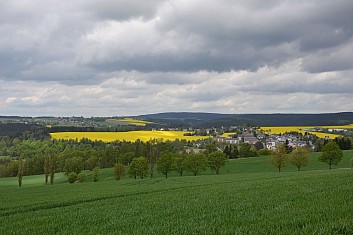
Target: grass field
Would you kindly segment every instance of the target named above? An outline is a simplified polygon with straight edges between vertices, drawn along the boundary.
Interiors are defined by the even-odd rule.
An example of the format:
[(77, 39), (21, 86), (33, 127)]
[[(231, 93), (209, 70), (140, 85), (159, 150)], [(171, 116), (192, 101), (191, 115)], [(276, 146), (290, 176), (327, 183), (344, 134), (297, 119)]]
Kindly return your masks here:
[(177, 139), (183, 139), (192, 141), (193, 140), (205, 139), (211, 137), (203, 136), (184, 136), (184, 134), (188, 132), (176, 131), (132, 131), (128, 132), (65, 132), (51, 133), (51, 137), (55, 139), (67, 139), (65, 140), (73, 139), (77, 139), (79, 140), (83, 138), (87, 138), (91, 140), (101, 140), (105, 142), (111, 142), (117, 140), (121, 141), (124, 140), (134, 142), (138, 139), (142, 141), (148, 141), (151, 139), (160, 139), (164, 141), (168, 140), (173, 141)]
[(109, 123), (122, 124), (126, 124), (138, 126), (146, 126), (148, 124), (152, 124), (152, 122), (150, 122), (142, 120), (130, 118), (124, 118), (120, 119), (108, 119), (105, 121)]
[(56, 174), (56, 185), (43, 185), (44, 176), (23, 177), (24, 188), (17, 188), (15, 178), (0, 179), (0, 234), (353, 234), (353, 172), (350, 168), (350, 160), (353, 155), (353, 151), (344, 151), (344, 160), (330, 172), (326, 164), (317, 161), (319, 153), (312, 154), (310, 164), (301, 172), (296, 172), (294, 167), (284, 168), (284, 172), (279, 173), (267, 163), (267, 157), (230, 160), (218, 177), (209, 171), (195, 177), (188, 174), (182, 178), (174, 174), (167, 179), (160, 175), (152, 179), (134, 180), (126, 176), (120, 181), (113, 180), (111, 169), (101, 169), (100, 182), (92, 182), (90, 178), (85, 183), (68, 184), (62, 174)]

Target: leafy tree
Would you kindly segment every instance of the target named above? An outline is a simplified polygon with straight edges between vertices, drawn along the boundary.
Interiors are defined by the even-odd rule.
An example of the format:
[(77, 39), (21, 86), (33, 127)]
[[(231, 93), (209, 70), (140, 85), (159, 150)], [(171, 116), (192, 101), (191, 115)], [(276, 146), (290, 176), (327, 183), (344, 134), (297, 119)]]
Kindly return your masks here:
[(178, 156), (175, 159), (175, 171), (178, 172), (181, 177), (182, 177), (182, 176), (184, 172), (186, 167), (185, 166), (185, 161), (186, 155), (183, 154)]
[(19, 163), (21, 163), (17, 160), (14, 160), (10, 161), (7, 165), (7, 170), (8, 176), (13, 177), (17, 176), (19, 167)]
[(71, 172), (67, 174), (68, 182), (71, 184), (76, 182), (78, 174), (75, 172)]
[(257, 141), (254, 146), (256, 147), (254, 148), (258, 151), (265, 148), (264, 147), (264, 146), (262, 142), (261, 141)]
[(205, 154), (207, 155), (213, 152), (219, 151), (218, 150), (214, 143), (210, 143), (206, 145), (206, 149)]
[(257, 150), (252, 149), (252, 146), (248, 143), (240, 143), (239, 146), (239, 156), (243, 158), (252, 157), (257, 157), (258, 155), (256, 151)]
[(318, 138), (318, 139), (315, 140), (314, 145), (314, 151), (317, 152), (321, 152), (324, 146), (324, 144), (323, 140), (322, 140)]
[(224, 153), (218, 151), (216, 152), (212, 152), (212, 153), (208, 155), (208, 161), (210, 169), (215, 171), (217, 175), (219, 174), (220, 170), (220, 168), (224, 166), (226, 162), (227, 159)]
[(129, 175), (134, 177), (136, 179), (137, 175), (138, 176), (142, 179), (148, 175), (149, 165), (147, 159), (143, 157), (133, 158), (131, 165), (130, 164)]
[(194, 174), (194, 176), (198, 175), (201, 171), (205, 171), (207, 168), (207, 159), (204, 154), (200, 153), (192, 154), (190, 154), (186, 156), (185, 162), (185, 166), (188, 171)]
[(277, 148), (270, 157), (269, 160), (270, 163), (277, 168), (279, 168), (278, 169), (280, 173), (281, 169), (287, 165), (287, 152), (285, 147), (284, 144), (279, 144), (277, 147)]
[(309, 160), (309, 151), (305, 148), (301, 147), (297, 147), (297, 148), (293, 150), (290, 156), (290, 161), (293, 165), (297, 167), (298, 171), (300, 171), (301, 167), (303, 167), (307, 165)]
[(168, 173), (172, 172), (174, 169), (174, 165), (175, 159), (174, 154), (168, 151), (166, 152), (162, 152), (162, 153), (157, 162), (157, 171), (158, 171), (166, 176), (166, 178), (168, 177)]
[(117, 164), (115, 164), (113, 170), (113, 175), (116, 180), (120, 180), (120, 179), (124, 172), (124, 168), (125, 169), (123, 164), (119, 163)]
[(350, 138), (342, 137), (339, 138), (337, 137), (333, 140), (337, 143), (341, 150), (348, 150), (352, 149), (352, 142)]
[(71, 172), (76, 172), (74, 173), (78, 174), (84, 169), (84, 165), (82, 157), (77, 157), (79, 156), (75, 157), (74, 157), (66, 159), (65, 162), (64, 170), (66, 174), (69, 174)]
[(230, 145), (230, 158), (232, 159), (239, 158), (239, 151), (237, 145), (233, 145), (233, 148), (232, 145)]
[(18, 169), (18, 174), (17, 172), (18, 179), (18, 183), (20, 188), (22, 185), (22, 178), (24, 170), (24, 161), (22, 158), (19, 162)]
[(126, 166), (129, 166), (131, 164), (132, 160), (134, 157), (134, 152), (129, 151), (131, 152), (126, 152), (119, 157), (121, 158), (118, 160)]
[(227, 156), (225, 157), (230, 158), (231, 154), (231, 149), (227, 144), (227, 147), (226, 145), (223, 151), (223, 153)]
[(93, 180), (93, 182), (98, 182), (98, 177), (100, 173), (99, 171), (100, 167), (98, 166), (94, 168), (92, 172)]
[(336, 165), (342, 160), (343, 154), (342, 150), (341, 150), (336, 142), (330, 142), (326, 144), (323, 149), (322, 154), (319, 159), (319, 160), (328, 164), (330, 170), (332, 169), (332, 165)]

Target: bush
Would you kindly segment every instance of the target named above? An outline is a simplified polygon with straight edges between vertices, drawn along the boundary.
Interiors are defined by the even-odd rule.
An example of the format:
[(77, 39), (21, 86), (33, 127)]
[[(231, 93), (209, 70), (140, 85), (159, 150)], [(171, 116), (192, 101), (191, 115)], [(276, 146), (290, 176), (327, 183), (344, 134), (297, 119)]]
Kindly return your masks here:
[(93, 177), (93, 182), (98, 182), (98, 177), (100, 173), (99, 171), (99, 167), (98, 166), (94, 168), (93, 171), (93, 175), (92, 173)]
[(85, 180), (86, 176), (87, 176), (85, 172), (82, 172), (78, 174), (77, 176), (77, 180), (80, 184), (81, 183)]
[(67, 175), (68, 179), (68, 182), (71, 184), (76, 182), (78, 176), (76, 172), (71, 172)]
[(273, 151), (266, 148), (265, 148), (258, 150), (258, 154), (264, 156), (270, 155), (274, 152)]

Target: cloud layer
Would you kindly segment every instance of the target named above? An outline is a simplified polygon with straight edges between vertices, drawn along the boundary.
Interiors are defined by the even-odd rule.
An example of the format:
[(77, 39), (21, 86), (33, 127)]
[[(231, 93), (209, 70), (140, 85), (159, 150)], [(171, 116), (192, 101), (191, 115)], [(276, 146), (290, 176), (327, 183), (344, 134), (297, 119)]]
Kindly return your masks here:
[(143, 3), (133, 0), (104, 1), (83, 0), (67, 1), (12, 0), (0, 2), (0, 71), (0, 99), (1, 115), (54, 115), (58, 116), (73, 115), (95, 116), (126, 115), (172, 111), (188, 111), (234, 113), (272, 113), (276, 112), (305, 113), (352, 111), (353, 63), (353, 2), (348, 0), (280, 1), (247, 0), (234, 2), (227, 0), (195, 1), (179, 0), (171, 1), (153, 0)]

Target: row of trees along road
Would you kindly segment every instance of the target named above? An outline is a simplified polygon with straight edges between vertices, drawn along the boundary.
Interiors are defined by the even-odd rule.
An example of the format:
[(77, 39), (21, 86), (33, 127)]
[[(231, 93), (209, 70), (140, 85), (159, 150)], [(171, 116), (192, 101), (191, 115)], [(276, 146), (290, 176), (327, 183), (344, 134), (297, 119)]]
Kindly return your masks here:
[[(293, 150), (290, 155), (287, 154), (287, 150), (284, 144), (280, 144), (277, 148), (272, 154), (269, 159), (269, 161), (274, 167), (278, 168), (279, 173), (288, 163), (290, 163), (297, 167), (298, 171), (303, 167), (307, 166), (309, 159), (309, 150), (303, 147), (299, 147)], [(328, 142), (323, 148), (322, 154), (319, 158), (319, 160), (328, 164), (331, 171), (333, 165), (337, 165), (341, 161), (343, 157), (343, 153), (339, 146), (335, 141)], [(353, 158), (352, 163), (353, 165)]]
[[(174, 171), (178, 173), (182, 177), (185, 171), (190, 172), (195, 176), (206, 170), (208, 167), (212, 170), (217, 174), (219, 174), (221, 169), (225, 164), (227, 159), (224, 153), (217, 151), (210, 153), (206, 155), (202, 153), (180, 154), (174, 154), (171, 152), (167, 151), (161, 153), (156, 163), (157, 167), (156, 166), (157, 171), (164, 175), (167, 179), (170, 173)], [(129, 175), (135, 178), (139, 177), (142, 179), (148, 176), (150, 167), (150, 165), (147, 158), (143, 157), (133, 159), (129, 169)]]

